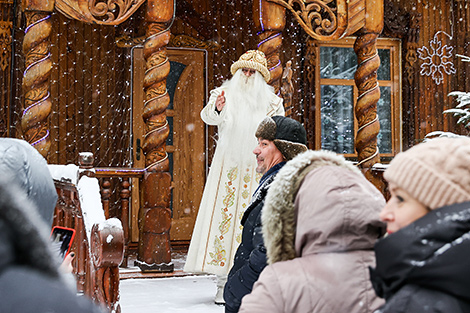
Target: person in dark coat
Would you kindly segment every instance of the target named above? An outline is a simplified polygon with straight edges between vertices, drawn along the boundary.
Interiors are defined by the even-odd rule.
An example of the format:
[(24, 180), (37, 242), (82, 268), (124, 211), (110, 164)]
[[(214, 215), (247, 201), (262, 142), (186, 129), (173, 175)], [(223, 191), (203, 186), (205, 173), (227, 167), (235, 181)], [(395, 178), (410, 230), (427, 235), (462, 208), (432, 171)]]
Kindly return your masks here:
[(66, 274), (59, 270), (60, 258), (53, 253), (50, 236), (53, 214), (57, 198), (57, 194), (45, 159), (30, 145), (25, 141), (9, 138), (0, 138), (0, 296), (1, 313), (24, 313), (28, 312), (61, 313), (66, 312), (79, 313), (86, 312), (97, 313), (102, 311), (86, 298), (79, 296), (67, 282)]
[(267, 264), (266, 252), (261, 231), (261, 214), (267, 192), (275, 176), (285, 163), (298, 154), (307, 150), (306, 143), (306, 132), (302, 125), (293, 119), (282, 116), (266, 117), (259, 125), (255, 135), (258, 139), (258, 145), (253, 152), (256, 156), (257, 162), (257, 172), (263, 174), (258, 187), (253, 195), (252, 199), (243, 216), (241, 222), (243, 227), (241, 243), (236, 252), (233, 265), (229, 273), (224, 290), (225, 312), (238, 312), (243, 297), (251, 291), (261, 272)]
[(459, 138), (438, 138), (419, 144), (404, 152), (400, 153), (394, 158), (385, 172), (384, 177), (388, 181), (391, 197), (381, 212), (381, 219), (387, 223), (388, 236), (378, 241), (375, 246), (376, 266), (371, 272), (371, 280), (377, 295), (385, 299), (387, 303), (376, 312), (381, 313), (390, 313), (411, 312), (415, 313), (450, 312), (455, 313), (470, 312), (470, 268), (469, 264), (470, 254), (470, 137)]

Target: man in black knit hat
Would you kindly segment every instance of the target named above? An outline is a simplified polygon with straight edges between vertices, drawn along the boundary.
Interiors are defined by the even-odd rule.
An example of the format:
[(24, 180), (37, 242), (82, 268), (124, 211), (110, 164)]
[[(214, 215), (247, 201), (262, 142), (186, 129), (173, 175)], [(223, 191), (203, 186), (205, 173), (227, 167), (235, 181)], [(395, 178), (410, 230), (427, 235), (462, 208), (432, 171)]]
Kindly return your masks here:
[(250, 293), (261, 272), (267, 264), (266, 251), (261, 231), (261, 213), (268, 189), (275, 176), (285, 163), (298, 154), (307, 150), (306, 141), (306, 131), (300, 123), (290, 118), (282, 116), (266, 117), (257, 128), (256, 135), (259, 144), (253, 151), (257, 160), (257, 172), (263, 174), (258, 187), (253, 196), (250, 203), (245, 212), (241, 221), (243, 227), (241, 243), (236, 252), (233, 266), (230, 271), (224, 291), (225, 312), (238, 312), (243, 296)]

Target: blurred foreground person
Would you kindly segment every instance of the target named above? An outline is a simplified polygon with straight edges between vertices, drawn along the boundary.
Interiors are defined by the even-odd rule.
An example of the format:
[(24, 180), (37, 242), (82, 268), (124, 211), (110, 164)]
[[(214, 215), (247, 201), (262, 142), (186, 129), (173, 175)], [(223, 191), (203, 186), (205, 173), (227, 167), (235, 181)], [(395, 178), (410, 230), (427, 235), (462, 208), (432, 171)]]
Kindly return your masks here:
[(46, 313), (59, 313), (70, 312), (75, 313), (88, 312), (95, 313), (102, 312), (87, 299), (77, 296), (75, 291), (67, 282), (66, 275), (59, 271), (60, 262), (59, 257), (53, 253), (50, 235), (54, 210), (57, 199), (57, 194), (45, 159), (30, 145), (25, 141), (9, 138), (0, 138), (0, 294), (0, 313), (21, 313), (25, 312)]
[(243, 297), (250, 293), (261, 272), (266, 266), (266, 252), (261, 231), (262, 224), (261, 217), (266, 195), (274, 178), (283, 166), (296, 155), (307, 150), (306, 143), (306, 131), (298, 121), (287, 117), (279, 116), (265, 118), (260, 124), (256, 132), (256, 138), (258, 138), (258, 146), (252, 151), (256, 156), (258, 173), (263, 174), (259, 186), (253, 195), (252, 199), (243, 216), (241, 223), (243, 227), (241, 243), (236, 252), (233, 266), (230, 271), (224, 291), (225, 307), (225, 312), (238, 312)]
[(381, 219), (387, 223), (388, 236), (377, 242), (375, 247), (377, 267), (371, 270), (371, 279), (378, 296), (385, 298), (386, 304), (377, 312), (390, 313), (411, 312), (415, 313), (450, 312), (448, 313), (470, 312), (470, 138), (460, 138), (438, 138), (419, 144), (404, 152), (400, 153), (394, 158), (385, 172), (384, 177), (388, 181), (391, 197), (381, 213)]
[(377, 239), (385, 233), (385, 225), (379, 220), (379, 213), (385, 202), (383, 195), (363, 175), (357, 167), (348, 162), (341, 156), (329, 151), (314, 151), (310, 150), (289, 161), (279, 172), (269, 189), (262, 215), (262, 230), (267, 252), (269, 265), (263, 270), (251, 293), (243, 298), (240, 312), (281, 312), (292, 313), (296, 312), (323, 313), (367, 313), (372, 312), (383, 304), (383, 300), (375, 296), (369, 277), (368, 267), (374, 264), (373, 246)]

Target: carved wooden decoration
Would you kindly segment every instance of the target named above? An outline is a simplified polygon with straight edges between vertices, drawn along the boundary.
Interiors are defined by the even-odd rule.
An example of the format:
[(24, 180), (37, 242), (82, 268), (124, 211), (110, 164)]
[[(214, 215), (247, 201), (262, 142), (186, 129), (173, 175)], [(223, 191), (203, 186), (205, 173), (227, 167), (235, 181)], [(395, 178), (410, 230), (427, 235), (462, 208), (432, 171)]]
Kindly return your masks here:
[(416, 12), (404, 12), (394, 5), (392, 1), (389, 0), (384, 2), (384, 8), (385, 12), (384, 17), (384, 32), (391, 35), (404, 39), (405, 43), (405, 49), (406, 53), (405, 58), (405, 70), (409, 85), (413, 85), (416, 69), (415, 70), (417, 59), (417, 43), (419, 38), (420, 24), (422, 16)]
[(130, 17), (146, 0), (68, 0), (56, 0), (56, 8), (67, 17), (88, 23), (108, 25), (119, 25)]
[(382, 1), (358, 0), (265, 0), (279, 5), (288, 9), (294, 16), (303, 29), (313, 38), (322, 41), (328, 41), (338, 39), (354, 33), (364, 27), (366, 19), (373, 19), (377, 17), (373, 16), (368, 16), (369, 11), (374, 14), (375, 7), (383, 5)]
[(12, 21), (4, 21), (0, 20), (0, 69), (5, 72), (9, 67), (11, 54), (12, 30)]
[[(413, 108), (419, 103), (415, 92), (418, 88), (418, 73), (419, 75), (417, 49), (422, 20), (421, 14), (414, 11), (407, 12), (401, 9), (391, 0), (386, 0), (384, 4), (384, 34), (389, 36), (401, 38), (404, 43), (404, 76), (402, 89), (403, 102), (404, 108)], [(407, 122), (404, 121), (403, 133), (404, 137), (409, 139), (403, 142), (403, 148), (405, 149), (414, 144), (413, 138), (415, 138), (416, 130), (414, 126), (415, 120), (415, 109), (408, 109), (408, 114), (406, 117)]]
[[(303, 86), (306, 93), (315, 94), (315, 76), (317, 53), (317, 43), (312, 37), (308, 37), (306, 41), (305, 64), (303, 76)], [(309, 97), (303, 101), (305, 101), (305, 106), (313, 109), (308, 109), (303, 115), (303, 121), (302, 121), (307, 133), (307, 142), (310, 149), (313, 149), (315, 145), (315, 110), (312, 108), (315, 108), (315, 101), (314, 97)]]
[[(187, 35), (176, 35), (170, 34), (170, 40), (168, 44), (169, 47), (181, 47), (196, 48), (205, 50), (210, 51), (217, 51), (222, 47), (217, 42), (209, 41), (203, 41), (196, 38), (191, 37)], [(138, 45), (145, 43), (146, 38), (145, 36), (134, 38), (129, 37), (127, 34), (116, 39), (116, 46), (123, 48), (129, 48)]]
[(287, 61), (283, 71), (282, 78), (282, 82), (281, 91), (282, 97), (284, 100), (283, 104), (285, 108), (286, 112), (286, 116), (291, 116), (292, 114), (292, 101), (293, 97), (294, 89), (292, 81), (293, 72), (291, 67), (292, 61), (288, 60), (290, 61)]

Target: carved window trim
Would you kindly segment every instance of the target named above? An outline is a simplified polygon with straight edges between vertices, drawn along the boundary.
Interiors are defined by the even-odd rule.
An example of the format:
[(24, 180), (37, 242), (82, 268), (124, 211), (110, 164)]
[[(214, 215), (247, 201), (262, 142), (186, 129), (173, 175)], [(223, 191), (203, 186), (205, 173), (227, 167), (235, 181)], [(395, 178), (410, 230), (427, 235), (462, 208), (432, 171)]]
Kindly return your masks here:
[[(390, 49), (390, 81), (379, 80), (379, 86), (389, 86), (391, 89), (391, 146), (391, 153), (380, 153), (381, 160), (386, 162), (402, 150), (401, 144), (402, 140), (402, 118), (401, 114), (402, 100), (402, 83), (401, 60), (401, 40), (393, 38), (379, 38), (377, 41), (377, 49)], [(321, 85), (330, 85), (353, 86), (353, 104), (356, 105), (358, 94), (357, 88), (353, 79), (328, 79), (320, 77), (320, 64), (321, 60), (320, 47), (334, 47), (353, 48), (356, 37), (348, 37), (339, 40), (327, 42), (317, 42), (314, 48), (316, 57), (315, 60), (314, 80), (313, 85), (315, 92), (315, 140), (314, 149), (321, 149)], [(357, 160), (357, 151), (353, 153), (344, 154), (345, 157), (352, 159)], [(358, 128), (356, 119), (354, 113), (354, 136), (356, 136)]]

